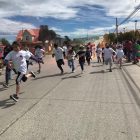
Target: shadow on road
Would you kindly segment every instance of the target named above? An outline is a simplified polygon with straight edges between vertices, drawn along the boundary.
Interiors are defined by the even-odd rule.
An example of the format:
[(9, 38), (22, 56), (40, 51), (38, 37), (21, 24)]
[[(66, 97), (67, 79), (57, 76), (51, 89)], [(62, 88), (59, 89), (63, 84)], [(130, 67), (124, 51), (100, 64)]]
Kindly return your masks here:
[(2, 91), (6, 90), (6, 88), (0, 88), (0, 91)]
[(126, 64), (122, 64), (122, 66), (130, 66), (135, 64), (129, 63), (124, 63)]
[(81, 74), (79, 74), (75, 75), (66, 77), (63, 77), (62, 80), (68, 79), (71, 78), (77, 78), (81, 77)]
[(4, 82), (0, 82), (0, 84), (2, 87), (0, 87), (0, 91), (3, 91), (7, 89), (3, 87), (3, 83)]
[(3, 109), (10, 107), (16, 104), (15, 103), (13, 100), (9, 99), (5, 99), (5, 100), (0, 101), (0, 107)]
[(52, 74), (54, 75), (49, 75), (38, 77), (32, 80), (37, 80), (49, 77), (52, 77), (61, 76), (61, 74)]
[(105, 73), (109, 71), (99, 70), (101, 71), (98, 71), (90, 72), (90, 74), (96, 74)]
[(91, 67), (100, 67), (104, 65), (98, 65), (94, 66), (94, 65)]

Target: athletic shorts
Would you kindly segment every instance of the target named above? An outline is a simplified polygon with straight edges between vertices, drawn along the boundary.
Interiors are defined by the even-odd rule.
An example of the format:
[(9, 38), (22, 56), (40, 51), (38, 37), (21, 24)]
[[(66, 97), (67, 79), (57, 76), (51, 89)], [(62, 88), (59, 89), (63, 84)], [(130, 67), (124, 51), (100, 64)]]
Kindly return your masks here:
[(43, 60), (43, 58), (38, 58), (39, 62), (37, 63), (44, 63)]
[(16, 84), (18, 85), (22, 82), (20, 81), (26, 82), (27, 78), (26, 75), (19, 72), (18, 73), (16, 80)]
[(109, 59), (105, 59), (105, 64), (108, 65), (108, 64), (112, 65), (112, 58), (107, 58)]
[(64, 63), (63, 59), (59, 59), (57, 62), (56, 60), (57, 64), (58, 65), (64, 65)]

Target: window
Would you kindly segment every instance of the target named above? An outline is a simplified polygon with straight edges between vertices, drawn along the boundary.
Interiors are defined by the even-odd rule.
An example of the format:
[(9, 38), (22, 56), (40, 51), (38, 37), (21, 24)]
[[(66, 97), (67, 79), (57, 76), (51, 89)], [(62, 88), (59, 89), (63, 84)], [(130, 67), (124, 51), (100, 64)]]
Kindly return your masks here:
[(25, 40), (28, 41), (29, 41), (29, 36), (26, 36)]

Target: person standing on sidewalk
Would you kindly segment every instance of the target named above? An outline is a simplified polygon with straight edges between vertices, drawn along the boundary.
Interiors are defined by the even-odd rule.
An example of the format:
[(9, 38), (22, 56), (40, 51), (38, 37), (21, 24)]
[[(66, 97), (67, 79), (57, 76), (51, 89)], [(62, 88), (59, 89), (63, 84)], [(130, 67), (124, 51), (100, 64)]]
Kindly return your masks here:
[(6, 62), (8, 66), (9, 65), (9, 61), (12, 61), (13, 65), (13, 66), (15, 69), (17, 73), (16, 84), (16, 94), (11, 95), (10, 98), (14, 99), (13, 100), (17, 102), (19, 97), (20, 87), (20, 85), (21, 81), (26, 82), (26, 80), (30, 77), (34, 77), (34, 78), (36, 77), (34, 73), (32, 71), (27, 74), (26, 75), (27, 71), (27, 67), (26, 60), (30, 58), (31, 56), (30, 54), (25, 51), (21, 50), (20, 49), (18, 42), (14, 41), (12, 45), (13, 49), (14, 50), (9, 53), (8, 54), (5, 58), (5, 64)]
[(106, 44), (106, 48), (103, 50), (104, 56), (104, 60), (106, 65), (108, 65), (109, 62), (109, 71), (112, 72), (112, 57), (114, 53), (116, 53), (110, 46), (109, 44)]
[(54, 48), (53, 52), (52, 57), (55, 57), (58, 68), (61, 70), (61, 74), (65, 73), (64, 72), (63, 67), (62, 69), (62, 65), (64, 65), (64, 60), (65, 54), (64, 50), (60, 47), (59, 48), (57, 44), (54, 44)]

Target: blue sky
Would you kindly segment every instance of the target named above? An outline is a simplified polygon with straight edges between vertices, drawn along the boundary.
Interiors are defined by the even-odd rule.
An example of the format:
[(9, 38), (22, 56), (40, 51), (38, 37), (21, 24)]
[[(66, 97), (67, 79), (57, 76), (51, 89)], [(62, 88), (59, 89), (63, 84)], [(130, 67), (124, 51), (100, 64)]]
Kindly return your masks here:
[[(66, 35), (72, 37), (72, 38), (85, 36), (87, 35), (102, 35), (108, 32), (114, 31), (115, 27), (115, 19), (117, 16), (119, 23), (125, 18), (133, 11), (136, 6), (140, 4), (140, 0), (86, 0), (88, 1), (82, 0), (41, 0), (43, 1), (35, 0), (11, 0), (13, 1), (5, 0), (0, 0), (0, 37), (6, 37), (9, 41), (13, 41), (19, 30), (24, 29), (28, 29), (39, 28), (40, 25), (48, 25), (50, 29), (54, 30), (59, 34), (63, 36)], [(134, 29), (134, 19), (140, 19), (140, 13), (139, 11), (127, 22), (118, 28), (120, 32), (125, 28), (126, 30), (130, 30)], [(140, 30), (140, 25), (138, 21), (137, 26)]]

